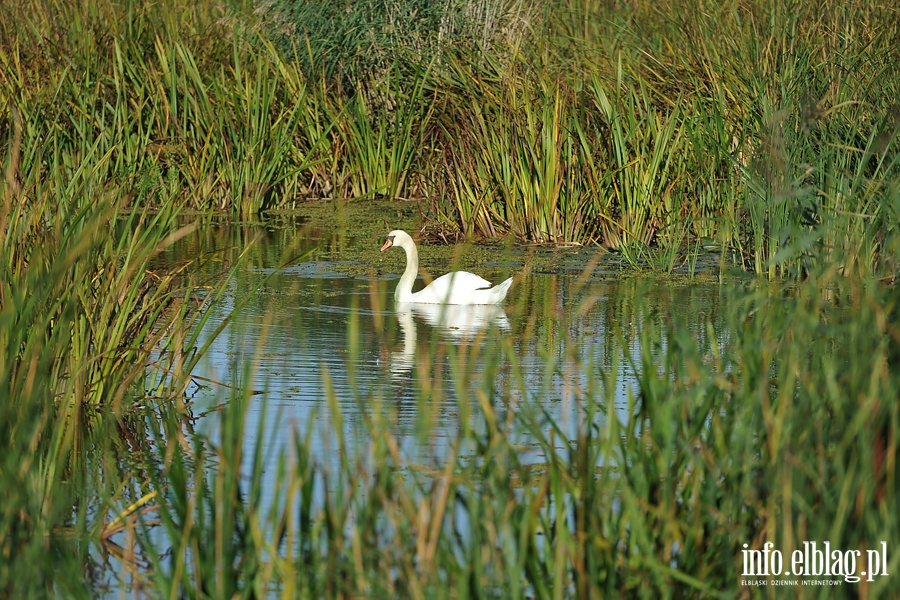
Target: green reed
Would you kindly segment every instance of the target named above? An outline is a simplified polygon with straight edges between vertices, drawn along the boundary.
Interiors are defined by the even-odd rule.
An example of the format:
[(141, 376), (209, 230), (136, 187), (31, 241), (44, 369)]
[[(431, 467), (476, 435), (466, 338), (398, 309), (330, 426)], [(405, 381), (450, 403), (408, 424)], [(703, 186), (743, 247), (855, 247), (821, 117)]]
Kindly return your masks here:
[[(127, 471), (129, 426), (145, 412), (180, 408), (197, 353), (196, 334), (223, 280), (201, 278), (197, 271), (206, 259), (203, 254), (183, 264), (158, 261), (164, 250), (196, 229), (179, 221), (181, 207), (166, 190), (155, 189), (153, 206), (144, 205), (133, 184), (149, 135), (133, 122), (145, 108), (118, 95), (98, 93), (102, 100), (73, 90), (100, 90), (102, 81), (121, 82), (126, 75), (125, 67), (104, 74), (100, 58), (89, 53), (81, 57), (85, 71), (68, 70), (40, 73), (45, 66), (21, 61), (3, 82), (0, 199), (0, 270), (0, 323), (4, 455), (0, 481), (9, 494), (0, 514), (0, 552), (5, 558), (0, 574), (0, 588), (6, 596), (28, 596), (43, 591), (83, 597), (91, 578), (92, 548), (105, 547), (112, 532), (134, 517), (155, 494), (123, 496), (122, 471)], [(77, 31), (98, 14), (71, 15), (66, 4), (55, 4), (59, 17), (72, 17), (71, 26)], [(3, 56), (15, 63), (34, 48), (17, 47)], [(18, 86), (42, 74), (48, 76), (34, 87)], [(40, 24), (22, 21), (22, 27), (56, 26), (55, 20)], [(106, 522), (112, 506), (123, 506), (123, 512)], [(41, 103), (51, 98), (56, 101), (43, 113)]]
[[(741, 549), (772, 542), (787, 555), (805, 540), (830, 541), (833, 547), (870, 549), (899, 542), (900, 524), (890, 508), (896, 501), (896, 447), (900, 416), (893, 401), (899, 386), (894, 368), (900, 337), (891, 317), (898, 310), (896, 293), (874, 281), (845, 277), (833, 269), (815, 273), (813, 285), (753, 285), (727, 293), (718, 316), (700, 316), (694, 323), (651, 307), (641, 281), (623, 284), (634, 289), (619, 298), (604, 348), (614, 349), (610, 364), (587, 344), (564, 341), (571, 321), (599, 306), (591, 295), (561, 320), (528, 323), (521, 336), (504, 338), (498, 352), (485, 355), (477, 338), (471, 346), (448, 346), (428, 364), (448, 364), (450, 376), (437, 379), (429, 369), (413, 382), (418, 405), (450, 402), (460, 416), (442, 463), (403, 454), (384, 398), (353, 385), (338, 393), (325, 372), (322, 410), (328, 412), (331, 462), (312, 451), (312, 423), (293, 433), (293, 452), (277, 458), (272, 502), (261, 500), (264, 470), (261, 446), (242, 449), (248, 398), (235, 397), (222, 414), (221, 432), (211, 439), (196, 436), (189, 448), (171, 434), (144, 452), (170, 455), (165, 484), (168, 501), (157, 504), (172, 558), (160, 556), (159, 538), (143, 547), (154, 565), (153, 595), (275, 594), (286, 597), (403, 596), (591, 597), (623, 594), (643, 597), (728, 596), (743, 591)], [(622, 362), (639, 374), (623, 409), (612, 404)], [(553, 402), (572, 403), (579, 417), (574, 432), (548, 410)], [(546, 346), (540, 367), (519, 363), (522, 343)], [(359, 429), (347, 428), (340, 405), (348, 400), (364, 408)], [(348, 322), (348, 364), (359, 352), (358, 312)], [(890, 593), (891, 578), (855, 584), (872, 598)], [(424, 440), (435, 426), (427, 418), (417, 421)], [(692, 302), (682, 289), (673, 289), (671, 302)], [(417, 346), (424, 358), (435, 343), (424, 338)], [(249, 471), (242, 468), (242, 451), (254, 452)], [(157, 518), (153, 512), (144, 519), (148, 537)], [(889, 574), (899, 563), (889, 552)], [(553, 301), (558, 292), (549, 289), (543, 301)], [(481, 375), (472, 367), (483, 358)]]
[(429, 77), (428, 70), (415, 74), (411, 81), (401, 80), (401, 72), (398, 65), (378, 85), (348, 101), (336, 119), (337, 127), (345, 154), (346, 167), (354, 169), (347, 175), (349, 196), (354, 197), (384, 196), (391, 199), (405, 197), (411, 190), (411, 177), (417, 168), (417, 163), (426, 152), (425, 135), (429, 127), (434, 99), (428, 96), (425, 84)]
[(621, 217), (616, 227), (606, 233), (607, 243), (614, 248), (648, 245), (660, 227), (668, 224), (669, 219), (678, 209), (672, 197), (672, 191), (676, 184), (676, 173), (684, 170), (679, 158), (682, 152), (681, 129), (677, 125), (680, 120), (680, 110), (677, 103), (669, 114), (660, 114), (653, 106), (646, 89), (628, 90), (623, 88), (620, 72), (612, 99), (600, 80), (595, 79), (591, 84), (594, 101), (608, 122), (610, 142), (609, 155), (612, 160), (609, 174), (612, 202), (621, 207)]
[[(2, 341), (4, 456), (0, 479), (9, 493), (0, 516), (0, 550), (7, 558), (0, 573), (0, 587), (7, 595), (26, 595), (53, 580), (59, 592), (83, 587), (83, 559), (60, 566), (59, 581), (51, 573), (55, 558), (72, 555), (64, 538), (102, 529), (87, 509), (104, 493), (115, 496), (111, 477), (98, 482), (90, 471), (94, 449), (110, 444), (101, 432), (115, 431), (117, 420), (133, 414), (139, 407), (180, 401), (183, 388), (188, 385), (191, 362), (181, 342), (193, 336), (191, 330), (207, 302), (194, 296), (193, 265), (154, 265), (153, 258), (164, 248), (189, 231), (175, 224), (172, 208), (151, 212), (129, 207), (92, 180), (73, 191), (66, 186), (63, 172), (57, 178), (39, 182), (29, 177), (20, 182), (10, 175), (2, 185), (0, 228), (4, 230), (2, 256)], [(7, 174), (19, 171), (16, 151), (6, 156)], [(71, 201), (70, 211), (55, 209), (57, 204)]]
[[(27, 162), (51, 171), (58, 160), (71, 166), (87, 159), (84, 149), (109, 159), (96, 165), (116, 175), (150, 205), (183, 189), (180, 205), (250, 219), (267, 209), (288, 208), (309, 197), (399, 197), (424, 201), (439, 223), (474, 237), (513, 234), (526, 241), (600, 244), (622, 251), (633, 265), (682, 262), (703, 241), (717, 244), (726, 260), (770, 277), (802, 273), (809, 263), (791, 258), (792, 236), (816, 223), (823, 238), (836, 216), (861, 215), (846, 243), (861, 248), (867, 224), (879, 223), (881, 234), (895, 225), (871, 212), (897, 177), (897, 164), (887, 158), (873, 171), (858, 159), (893, 148), (898, 123), (892, 107), (898, 87), (891, 65), (896, 61), (898, 27), (889, 7), (877, 2), (851, 7), (831, 2), (819, 8), (759, 1), (751, 9), (731, 11), (714, 3), (690, 12), (676, 1), (619, 11), (591, 1), (560, 2), (542, 11), (524, 11), (519, 3), (453, 3), (421, 12), (415, 1), (397, 3), (396, 12), (373, 10), (372, 35), (361, 42), (362, 8), (328, 18), (310, 6), (275, 3), (265, 11), (209, 0), (201, 10), (174, 0), (148, 7), (110, 0), (99, 0), (81, 11), (65, 0), (36, 1), (4, 8), (1, 104), (21, 111), (29, 140)], [(50, 142), (83, 149), (72, 155), (46, 147)], [(287, 35), (294, 32), (325, 31), (323, 39)], [(870, 244), (863, 263), (877, 263), (877, 247)], [(412, 27), (407, 37), (396, 35), (400, 22)], [(504, 26), (486, 38), (489, 22)], [(40, 40), (57, 38), (60, 43), (42, 47)], [(857, 22), (880, 24), (859, 30)]]

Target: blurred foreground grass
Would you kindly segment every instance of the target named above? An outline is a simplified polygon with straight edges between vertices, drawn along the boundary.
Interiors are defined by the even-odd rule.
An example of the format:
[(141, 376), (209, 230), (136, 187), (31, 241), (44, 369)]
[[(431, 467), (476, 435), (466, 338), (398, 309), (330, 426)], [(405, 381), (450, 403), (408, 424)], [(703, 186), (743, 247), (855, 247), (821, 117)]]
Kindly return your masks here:
[[(151, 595), (192, 597), (732, 597), (766, 594), (744, 585), (743, 545), (758, 550), (771, 541), (787, 558), (803, 541), (829, 542), (832, 549), (879, 550), (884, 542), (889, 564), (871, 581), (842, 581), (839, 592), (868, 598), (891, 597), (899, 564), (893, 549), (900, 542), (897, 502), (897, 292), (878, 283), (848, 280), (831, 270), (802, 285), (756, 285), (728, 294), (723, 329), (697, 334), (681, 316), (658, 313), (636, 289), (628, 323), (614, 333), (623, 348), (638, 348), (628, 358), (638, 374), (624, 424), (611, 402), (622, 382), (571, 343), (556, 360), (550, 352), (540, 372), (522, 370), (517, 345), (535, 332), (504, 340), (502, 355), (488, 358), (480, 379), (472, 380), (475, 347), (448, 347), (453, 378), (439, 381), (416, 379), (417, 406), (430, 406), (450, 399), (459, 417), (443, 464), (420, 463), (403, 452), (381, 406), (390, 401), (362, 390), (356, 398), (339, 397), (330, 385), (322, 392), (324, 419), (296, 425), (291, 450), (276, 458), (277, 476), (263, 475), (264, 443), (248, 449), (245, 411), (250, 399), (235, 397), (222, 414), (221, 437), (188, 447), (170, 440), (166, 453), (176, 457), (165, 476), (172, 502), (159, 508), (171, 548), (163, 557), (156, 542), (150, 562), (156, 565)], [(547, 409), (550, 401), (567, 400), (578, 407), (578, 433), (574, 437)], [(351, 440), (340, 405), (354, 401), (365, 416), (363, 432)], [(314, 456), (312, 430), (327, 421), (332, 450), (327, 458)], [(534, 384), (559, 377), (569, 398), (548, 398), (549, 386)], [(437, 424), (419, 418), (423, 440), (437, 431)], [(835, 589), (803, 587), (804, 596), (834, 595)], [(252, 467), (239, 473), (243, 452), (253, 452)], [(347, 365), (356, 355), (352, 322)], [(540, 447), (521, 446), (522, 433)], [(261, 429), (252, 436), (259, 441), (272, 434)]]

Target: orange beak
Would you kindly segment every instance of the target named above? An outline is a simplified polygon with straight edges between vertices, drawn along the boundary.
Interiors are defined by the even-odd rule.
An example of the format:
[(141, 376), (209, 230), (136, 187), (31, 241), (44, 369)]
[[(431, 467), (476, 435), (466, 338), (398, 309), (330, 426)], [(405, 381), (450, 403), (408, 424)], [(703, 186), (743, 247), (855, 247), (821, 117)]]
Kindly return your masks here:
[(383, 251), (389, 248), (393, 245), (393, 238), (388, 238), (383, 245), (380, 250)]

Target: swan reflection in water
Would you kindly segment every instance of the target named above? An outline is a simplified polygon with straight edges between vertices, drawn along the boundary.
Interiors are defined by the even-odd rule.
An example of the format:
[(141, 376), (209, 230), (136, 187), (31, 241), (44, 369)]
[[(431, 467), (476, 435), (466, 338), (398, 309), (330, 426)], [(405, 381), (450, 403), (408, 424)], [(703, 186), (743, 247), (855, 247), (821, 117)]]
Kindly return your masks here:
[(393, 375), (408, 373), (416, 363), (416, 354), (417, 332), (416, 318), (420, 318), (437, 330), (446, 338), (457, 344), (469, 341), (492, 326), (504, 331), (509, 330), (510, 324), (502, 306), (489, 304), (483, 305), (396, 303), (396, 314), (403, 336), (403, 351), (391, 352), (391, 363), (390, 368)]

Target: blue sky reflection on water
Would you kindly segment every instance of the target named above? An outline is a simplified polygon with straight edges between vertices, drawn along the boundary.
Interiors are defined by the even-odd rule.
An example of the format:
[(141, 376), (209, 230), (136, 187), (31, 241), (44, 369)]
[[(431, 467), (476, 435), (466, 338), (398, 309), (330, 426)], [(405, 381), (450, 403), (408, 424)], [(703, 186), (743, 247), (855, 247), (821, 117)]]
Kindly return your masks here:
[[(702, 337), (707, 321), (718, 321), (720, 288), (709, 283), (680, 285), (643, 278), (584, 277), (575, 270), (546, 274), (518, 274), (504, 307), (442, 310), (433, 307), (395, 306), (392, 296), (397, 274), (346, 275), (337, 263), (311, 260), (276, 271), (260, 265), (240, 270), (212, 321), (219, 321), (234, 308), (236, 301), (257, 290), (212, 345), (195, 372), (202, 377), (263, 392), (252, 396), (247, 410), (245, 458), (249, 470), (254, 445), (263, 443), (264, 469), (273, 473), (280, 455), (292, 452), (294, 434), (310, 427), (313, 457), (326, 469), (338, 465), (338, 429), (346, 441), (348, 451), (365, 457), (370, 439), (367, 418), (386, 422), (407, 463), (439, 468), (465, 419), (474, 432), (484, 428), (476, 399), (478, 390), (488, 390), (499, 419), (517, 422), (510, 433), (535, 463), (542, 460), (527, 427), (518, 425), (526, 413), (538, 427), (549, 415), (572, 439), (584, 422), (584, 401), (593, 396), (602, 407), (600, 422), (610, 408), (622, 424), (630, 423), (629, 392), (637, 394), (634, 372), (626, 356), (639, 354), (642, 327), (650, 321), (659, 324), (675, 312)], [(228, 400), (229, 390), (213, 386), (194, 393), (195, 412), (201, 413)], [(217, 414), (214, 410), (201, 421), (200, 428), (216, 440)], [(329, 409), (327, 382), (340, 414)], [(664, 336), (653, 352), (665, 353)]]

